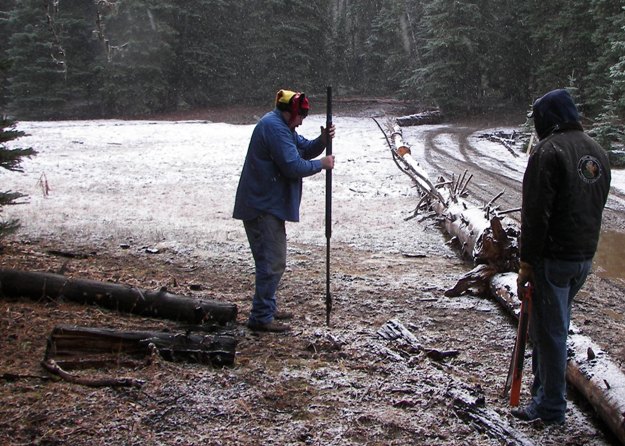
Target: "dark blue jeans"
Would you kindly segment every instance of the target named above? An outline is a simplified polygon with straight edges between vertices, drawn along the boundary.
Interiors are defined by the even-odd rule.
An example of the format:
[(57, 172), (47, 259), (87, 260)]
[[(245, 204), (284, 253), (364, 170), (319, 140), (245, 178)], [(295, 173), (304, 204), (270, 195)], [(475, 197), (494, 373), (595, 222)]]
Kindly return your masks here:
[(272, 321), (277, 308), (276, 291), (286, 267), (286, 237), (285, 222), (269, 214), (263, 214), (254, 219), (244, 221), (244, 226), (255, 263), (255, 293), (253, 298), (252, 307), (249, 318), (250, 322), (265, 324)]
[(582, 261), (569, 261), (545, 259), (542, 263), (534, 266), (534, 284), (535, 290), (533, 298), (530, 325), (530, 337), (533, 344), (532, 369), (534, 374), (532, 389), (533, 400), (530, 408), (545, 421), (564, 422), (567, 404), (566, 395), (567, 341), (573, 299), (584, 283), (592, 265), (592, 260)]

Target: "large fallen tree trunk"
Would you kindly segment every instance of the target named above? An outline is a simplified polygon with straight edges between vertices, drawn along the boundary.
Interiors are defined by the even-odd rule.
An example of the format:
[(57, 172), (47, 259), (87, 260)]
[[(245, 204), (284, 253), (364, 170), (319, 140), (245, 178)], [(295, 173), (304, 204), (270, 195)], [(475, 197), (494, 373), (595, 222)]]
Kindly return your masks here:
[(205, 300), (172, 294), (164, 290), (150, 291), (120, 284), (100, 282), (86, 279), (77, 279), (49, 273), (20, 271), (0, 268), (0, 294), (9, 297), (25, 297), (38, 300), (44, 298), (55, 300), (61, 298), (84, 304), (94, 304), (102, 307), (144, 316), (163, 318), (193, 324), (215, 323), (222, 324), (235, 321), (237, 314), (237, 305), (211, 300)]
[(44, 361), (54, 360), (58, 363), (70, 362), (75, 359), (81, 361), (87, 358), (98, 358), (107, 357), (118, 358), (122, 355), (144, 358), (151, 353), (151, 346), (156, 349), (160, 357), (169, 361), (182, 361), (219, 366), (232, 365), (234, 361), (237, 343), (234, 336), (225, 334), (203, 335), (146, 331), (121, 331), (103, 328), (89, 328), (65, 325), (61, 325), (54, 328), (48, 339)]
[[(625, 374), (598, 345), (589, 338), (579, 333), (579, 329), (571, 324), (567, 341), (568, 358), (567, 369), (567, 380), (575, 388), (589, 401), (599, 416), (610, 428), (622, 443), (625, 444)], [(517, 274), (513, 272), (495, 275), (491, 280), (490, 292), (514, 318), (518, 319), (519, 309), (519, 302), (516, 291), (516, 284)]]
[[(411, 156), (409, 147), (401, 138), (401, 129), (394, 127), (392, 131), (393, 147), (388, 139), (396, 164), (413, 179), (422, 196), (417, 211), (422, 207), (428, 206), (444, 219), (444, 226), (448, 233), (459, 240), (463, 255), (471, 255), (477, 266), (461, 278), (454, 287), (444, 294), (454, 296), (470, 292), (483, 295), (489, 293), (498, 299), (513, 314), (518, 314), (518, 298), (516, 292), (516, 280), (518, 268), (518, 249), (516, 240), (520, 232), (511, 221), (504, 226), (496, 209), (491, 207), (497, 197), (484, 207), (479, 208), (465, 201), (462, 197), (468, 183), (463, 175), (459, 182), (439, 180), (436, 184), (437, 192), (430, 190), (432, 183), (425, 172)], [(621, 441), (625, 445), (625, 375), (617, 365), (588, 338), (579, 334), (571, 334), (568, 339), (569, 359), (567, 370), (567, 379), (592, 405), (599, 415)], [(417, 175), (415, 166), (419, 166)]]
[(457, 179), (446, 180), (440, 176), (435, 182), (429, 178), (428, 174), (412, 156), (409, 146), (403, 141), (402, 132), (398, 125), (390, 128), (391, 134), (387, 139), (394, 160), (400, 169), (412, 179), (419, 192), (421, 198), (414, 214), (425, 208), (433, 210), (452, 239), (457, 242), (464, 256), (472, 259), (478, 265), (476, 269), (460, 280), (454, 288), (448, 291), (447, 295), (458, 295), (472, 290), (476, 293), (487, 290), (490, 278), (496, 273), (517, 270), (519, 265), (517, 239), (519, 232), (512, 221), (504, 217), (508, 211), (500, 212), (494, 203), (502, 194), (495, 197), (484, 206), (479, 207), (464, 199), (468, 185), (472, 177), (467, 175), (467, 171)]

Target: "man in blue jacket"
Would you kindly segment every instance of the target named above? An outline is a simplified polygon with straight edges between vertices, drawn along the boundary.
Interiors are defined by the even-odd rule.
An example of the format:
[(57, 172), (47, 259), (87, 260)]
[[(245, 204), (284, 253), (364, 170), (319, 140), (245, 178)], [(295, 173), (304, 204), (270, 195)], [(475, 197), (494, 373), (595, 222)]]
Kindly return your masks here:
[(286, 267), (286, 240), (285, 221), (299, 222), (299, 210), (302, 194), (302, 179), (334, 167), (334, 155), (316, 159), (325, 149), (327, 136), (334, 137), (334, 125), (327, 131), (321, 126), (321, 136), (309, 141), (294, 130), (303, 122), (309, 111), (309, 103), (305, 94), (288, 90), (280, 90), (276, 96), (276, 108), (260, 119), (253, 132), (237, 189), (233, 217), (242, 220), (255, 263), (255, 292), (247, 327), (256, 331), (285, 332), (291, 328), (287, 325), (276, 321), (276, 319), (289, 319), (293, 315), (277, 310), (276, 290)]
[(519, 297), (523, 299), (525, 287), (531, 282), (534, 289), (532, 300), (530, 323), (530, 336), (533, 344), (532, 365), (534, 380), (531, 391), (532, 399), (528, 406), (511, 411), (515, 417), (528, 421), (541, 420), (546, 423), (564, 423), (567, 403), (566, 394), (567, 340), (573, 299), (584, 283), (590, 271), (593, 257), (597, 248), (603, 211), (610, 188), (611, 174), (606, 152), (583, 131), (577, 109), (569, 93), (564, 88), (550, 92), (533, 103), (532, 115), (539, 142), (531, 153), (523, 180), (520, 247), (520, 268), (518, 276)]

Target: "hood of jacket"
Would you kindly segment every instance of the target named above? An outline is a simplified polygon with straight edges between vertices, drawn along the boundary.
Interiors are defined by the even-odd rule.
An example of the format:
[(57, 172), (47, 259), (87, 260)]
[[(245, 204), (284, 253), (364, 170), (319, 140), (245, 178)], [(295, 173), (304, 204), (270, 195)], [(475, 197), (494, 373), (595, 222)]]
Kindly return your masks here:
[(554, 132), (572, 129), (583, 130), (581, 125), (578, 111), (572, 98), (566, 89), (558, 89), (550, 92), (535, 101), (532, 107), (532, 115), (535, 127), (538, 137), (542, 140)]

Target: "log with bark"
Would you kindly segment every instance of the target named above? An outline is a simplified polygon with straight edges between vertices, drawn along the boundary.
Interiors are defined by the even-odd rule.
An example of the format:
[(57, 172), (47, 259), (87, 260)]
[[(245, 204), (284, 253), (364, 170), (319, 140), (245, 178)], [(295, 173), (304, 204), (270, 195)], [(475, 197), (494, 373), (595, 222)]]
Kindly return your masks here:
[[(424, 206), (434, 209), (437, 215), (444, 217), (444, 225), (447, 232), (460, 242), (463, 255), (472, 257), (477, 266), (461, 278), (452, 289), (445, 291), (448, 297), (472, 292), (484, 295), (490, 293), (514, 314), (518, 314), (518, 301), (516, 287), (516, 280), (519, 262), (517, 240), (520, 231), (513, 222), (502, 223), (501, 217), (509, 211), (500, 212), (492, 206), (497, 197), (483, 208), (479, 208), (462, 199), (466, 188), (465, 173), (458, 182), (439, 180), (435, 186), (441, 190), (436, 194), (428, 189), (431, 182), (422, 168), (416, 176), (413, 166), (419, 163), (411, 159), (410, 147), (401, 140), (401, 130), (396, 127), (391, 131), (394, 147), (391, 147), (393, 158), (400, 169), (409, 173), (420, 192), (421, 198), (417, 211)], [(617, 365), (588, 338), (578, 333), (573, 333), (568, 338), (569, 361), (567, 367), (567, 380), (588, 400), (599, 415), (621, 441), (625, 445), (625, 375)], [(442, 201), (437, 195), (443, 196)]]
[(168, 361), (180, 361), (221, 366), (229, 366), (234, 363), (237, 341), (233, 335), (225, 332), (216, 334), (204, 335), (147, 331), (122, 331), (104, 328), (93, 328), (61, 325), (54, 328), (48, 339), (44, 361), (53, 360), (59, 363), (63, 362), (70, 363), (74, 360), (85, 362), (85, 359), (97, 358), (99, 362), (104, 362), (107, 357), (109, 361), (116, 362), (124, 356), (144, 358), (152, 353), (151, 349), (155, 349), (159, 356)]
[(143, 290), (133, 287), (120, 284), (101, 282), (85, 279), (71, 278), (57, 274), (6, 269), (0, 269), (0, 294), (9, 297), (25, 297), (37, 300), (42, 299), (63, 299), (84, 304), (93, 304), (110, 309), (150, 317), (163, 318), (193, 324), (206, 324), (210, 323), (225, 324), (236, 320), (238, 306), (228, 303), (172, 294), (163, 289), (156, 291)]
[[(567, 341), (568, 360), (566, 375), (568, 382), (582, 394), (621, 442), (625, 445), (625, 374), (616, 363), (589, 338), (583, 335), (575, 325), (571, 324)], [(516, 288), (517, 273), (511, 272), (503, 274), (497, 274), (491, 279), (490, 292), (511, 316), (518, 319), (520, 305), (518, 300)]]
[[(466, 171), (457, 178), (447, 180), (441, 177), (434, 181), (430, 179), (428, 173), (412, 156), (410, 148), (403, 140), (401, 127), (389, 125), (387, 141), (396, 165), (413, 180), (421, 198), (415, 210), (415, 216), (421, 209), (431, 209), (438, 217), (447, 232), (458, 245), (464, 257), (472, 259), (476, 265), (475, 269), (460, 279), (456, 285), (445, 293), (449, 296), (455, 296), (465, 293), (479, 294), (488, 289), (490, 278), (495, 274), (508, 271), (517, 271), (519, 263), (518, 246), (517, 240), (519, 231), (514, 222), (506, 217), (508, 211), (500, 211), (495, 205), (496, 200), (501, 197), (502, 192), (484, 206), (476, 206), (465, 199), (467, 188), (472, 177)], [(376, 121), (383, 133), (383, 127)]]

